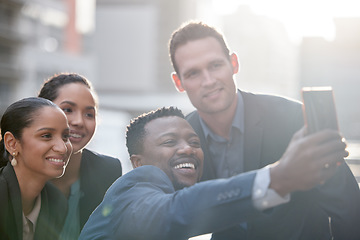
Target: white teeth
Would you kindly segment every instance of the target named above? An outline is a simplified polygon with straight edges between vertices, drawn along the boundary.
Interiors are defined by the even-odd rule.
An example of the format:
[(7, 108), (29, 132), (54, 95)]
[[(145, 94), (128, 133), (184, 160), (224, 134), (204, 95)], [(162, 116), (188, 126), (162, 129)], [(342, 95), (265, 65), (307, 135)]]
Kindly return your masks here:
[(71, 133), (70, 136), (74, 138), (81, 138), (81, 135), (79, 134)]
[(195, 165), (192, 163), (182, 163), (177, 165), (173, 168), (177, 169), (184, 168), (188, 168), (195, 169)]
[(63, 160), (62, 159), (58, 159), (50, 158), (47, 160), (54, 162), (63, 162)]

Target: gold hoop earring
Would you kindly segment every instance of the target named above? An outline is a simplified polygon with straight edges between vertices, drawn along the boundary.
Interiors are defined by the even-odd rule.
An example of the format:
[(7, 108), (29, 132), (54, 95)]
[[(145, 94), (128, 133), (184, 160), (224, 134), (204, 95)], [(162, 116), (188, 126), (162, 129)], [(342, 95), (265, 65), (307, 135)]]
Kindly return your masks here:
[(13, 155), (12, 153), (13, 157), (11, 161), (11, 164), (14, 168), (17, 164), (17, 162), (16, 158), (15, 158), (17, 154), (15, 153), (17, 152), (13, 152)]

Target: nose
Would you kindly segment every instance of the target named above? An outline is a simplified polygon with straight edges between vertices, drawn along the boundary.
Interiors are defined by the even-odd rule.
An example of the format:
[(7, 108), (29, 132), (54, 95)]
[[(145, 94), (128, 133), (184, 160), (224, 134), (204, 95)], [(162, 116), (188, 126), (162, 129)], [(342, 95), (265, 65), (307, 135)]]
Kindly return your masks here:
[(205, 70), (203, 72), (203, 76), (202, 85), (205, 86), (212, 86), (216, 81), (215, 79), (210, 72), (211, 71)]
[(191, 156), (189, 155), (194, 155), (194, 148), (192, 147), (187, 143), (183, 143), (181, 146), (180, 148), (179, 146), (178, 153), (180, 156), (181, 154)]
[(60, 137), (56, 139), (54, 144), (53, 146), (53, 150), (56, 152), (63, 154), (67, 153), (68, 149), (67, 145), (66, 144), (62, 138)]
[(76, 113), (72, 114), (71, 118), (68, 117), (69, 123), (71, 125), (78, 126), (82, 126), (84, 121), (83, 120), (83, 116), (81, 112), (77, 111)]

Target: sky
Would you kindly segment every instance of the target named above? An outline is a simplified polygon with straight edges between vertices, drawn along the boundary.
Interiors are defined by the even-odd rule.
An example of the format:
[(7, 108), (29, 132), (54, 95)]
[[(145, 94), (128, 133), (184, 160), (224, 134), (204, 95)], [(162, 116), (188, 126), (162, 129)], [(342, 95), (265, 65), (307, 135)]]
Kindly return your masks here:
[(255, 14), (267, 16), (278, 20), (282, 22), (287, 30), (288, 33), (291, 40), (298, 43), (303, 36), (321, 36), (330, 41), (334, 38), (335, 32), (333, 17), (360, 17), (360, 0), (213, 0), (213, 10), (218, 14), (227, 14), (235, 11), (237, 6), (242, 4), (249, 5), (252, 10)]

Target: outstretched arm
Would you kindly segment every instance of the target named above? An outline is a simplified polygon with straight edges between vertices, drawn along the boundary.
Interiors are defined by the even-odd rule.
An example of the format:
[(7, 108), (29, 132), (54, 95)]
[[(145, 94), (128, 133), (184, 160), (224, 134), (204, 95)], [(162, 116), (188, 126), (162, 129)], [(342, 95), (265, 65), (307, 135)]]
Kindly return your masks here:
[(270, 187), (283, 196), (291, 192), (307, 190), (324, 183), (335, 174), (338, 167), (338, 162), (341, 162), (343, 158), (347, 156), (346, 145), (337, 131), (330, 130), (326, 130), (310, 135), (305, 135), (306, 128), (304, 127), (295, 134), (287, 149), (280, 160), (272, 165), (270, 170), (271, 180)]

